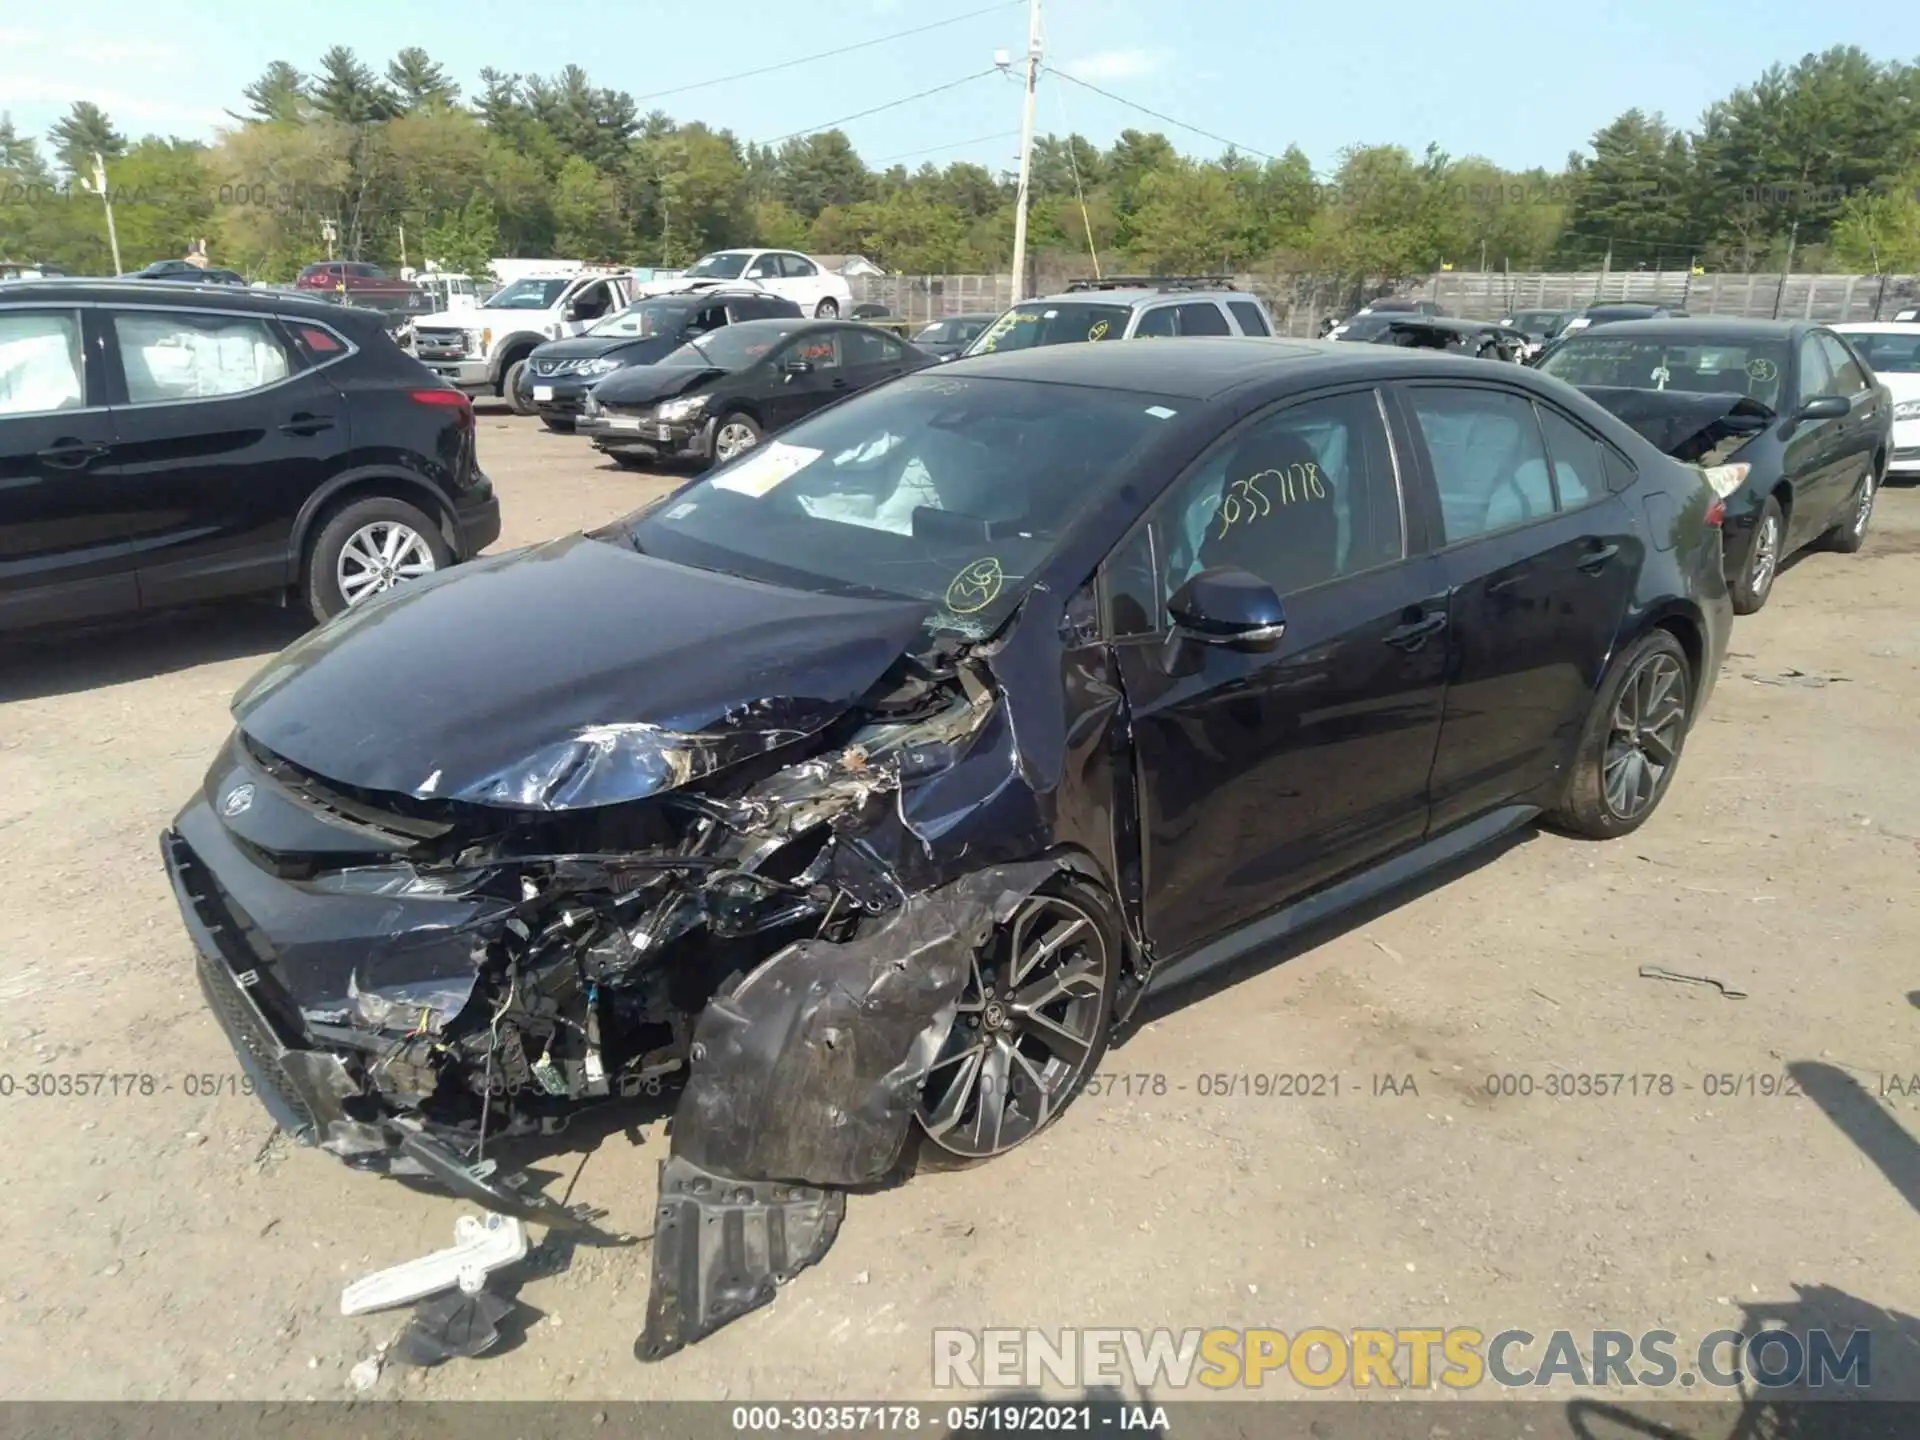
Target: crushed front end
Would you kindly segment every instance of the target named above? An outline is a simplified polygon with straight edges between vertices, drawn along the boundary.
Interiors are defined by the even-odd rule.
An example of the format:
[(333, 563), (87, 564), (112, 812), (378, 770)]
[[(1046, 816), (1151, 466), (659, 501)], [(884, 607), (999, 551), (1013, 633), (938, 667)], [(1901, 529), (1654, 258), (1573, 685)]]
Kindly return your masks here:
[[(494, 1170), (486, 1149), (500, 1139), (555, 1133), (584, 1108), (685, 1084), (661, 1181), (654, 1301), (639, 1354), (655, 1359), (772, 1297), (772, 1286), (830, 1245), (845, 1197), (828, 1191), (882, 1179), (904, 1148), (919, 1086), (948, 1032), (970, 957), (997, 919), (1054, 872), (1051, 863), (993, 864), (956, 816), (1014, 805), (996, 833), (1031, 841), (1031, 796), (1021, 805), (1010, 723), (984, 664), (903, 659), (838, 719), (809, 733), (772, 711), (728, 715), (698, 734), (641, 725), (602, 727), (531, 755), (508, 805), (359, 789), (308, 771), (238, 729), (161, 842), (208, 1000), (275, 1121), (294, 1138), (366, 1171), (431, 1179), (500, 1212), (563, 1228), (588, 1221)], [(542, 803), (596, 775), (647, 776), (641, 798), (557, 808)]]

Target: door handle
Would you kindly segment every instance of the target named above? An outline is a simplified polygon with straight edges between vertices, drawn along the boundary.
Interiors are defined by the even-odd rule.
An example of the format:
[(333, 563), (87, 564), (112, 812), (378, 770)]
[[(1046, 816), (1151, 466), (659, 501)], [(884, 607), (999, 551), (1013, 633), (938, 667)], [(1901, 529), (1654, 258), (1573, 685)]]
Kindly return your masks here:
[(1596, 574), (1619, 554), (1619, 546), (1609, 544), (1589, 553), (1578, 562), (1579, 568), (1590, 574)]
[(1384, 637), (1386, 642), (1411, 653), (1422, 647), (1428, 638), (1447, 627), (1448, 619), (1445, 613), (1433, 612), (1416, 621), (1402, 625), (1391, 631)]
[(848, 387), (849, 381), (844, 377), (839, 377), (831, 380), (831, 388), (836, 389), (844, 389)]
[(335, 423), (331, 416), (320, 416), (303, 412), (295, 415), (287, 422), (279, 426), (280, 432), (292, 436), (310, 436), (331, 428)]
[(48, 447), (36, 453), (36, 459), (41, 463), (50, 467), (74, 469), (83, 468), (92, 461), (108, 453), (109, 446), (96, 442), (89, 442), (69, 437), (56, 441)]

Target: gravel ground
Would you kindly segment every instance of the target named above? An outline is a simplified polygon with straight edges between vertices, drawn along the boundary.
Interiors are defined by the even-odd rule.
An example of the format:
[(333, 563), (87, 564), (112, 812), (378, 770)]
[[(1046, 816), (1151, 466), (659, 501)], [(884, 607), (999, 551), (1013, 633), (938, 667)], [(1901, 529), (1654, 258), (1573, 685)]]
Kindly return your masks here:
[[(934, 1326), (1448, 1326), (1678, 1331), (1685, 1341), (1764, 1313), (1805, 1323), (1876, 1324), (1875, 1375), (1919, 1377), (1920, 1101), (1920, 1012), (1920, 772), (1913, 763), (1920, 705), (1920, 491), (1887, 492), (1863, 553), (1808, 556), (1783, 576), (1768, 611), (1738, 623), (1726, 672), (1663, 809), (1636, 837), (1606, 846), (1535, 834), (1167, 1007), (1102, 1066), (1115, 1078), (1034, 1144), (984, 1168), (932, 1174), (851, 1201), (838, 1245), (767, 1308), (653, 1368), (632, 1359), (647, 1292), (647, 1248), (580, 1250), (525, 1275), (520, 1323), (495, 1355), (426, 1372), (388, 1368), (375, 1396), (550, 1399), (930, 1396)], [(447, 1245), (459, 1206), (285, 1147), (254, 1099), (230, 1093), (237, 1066), (191, 981), (191, 953), (156, 853), (156, 834), (195, 786), (227, 726), (228, 696), (297, 630), (288, 612), (237, 604), (0, 649), (0, 867), (8, 892), (0, 965), (0, 1141), (9, 1173), (0, 1195), (0, 1341), (6, 1398), (323, 1399), (351, 1394), (350, 1371), (400, 1328), (394, 1315), (341, 1319), (338, 1289), (361, 1273)], [(608, 520), (653, 494), (660, 480), (599, 465), (585, 443), (483, 410), (482, 459), (501, 491), (508, 546)], [(623, 1229), (646, 1235), (663, 1127), (646, 1116), (631, 1127), (572, 1136), (541, 1167)], [(1214, 1074), (1338, 1076), (1339, 1094), (1287, 1099), (1201, 1093)], [(154, 1094), (27, 1096), (34, 1072), (151, 1074)], [(1553, 1075), (1673, 1076), (1668, 1093), (1548, 1096)], [(1638, 977), (1643, 963), (1720, 981), (1746, 995)]]

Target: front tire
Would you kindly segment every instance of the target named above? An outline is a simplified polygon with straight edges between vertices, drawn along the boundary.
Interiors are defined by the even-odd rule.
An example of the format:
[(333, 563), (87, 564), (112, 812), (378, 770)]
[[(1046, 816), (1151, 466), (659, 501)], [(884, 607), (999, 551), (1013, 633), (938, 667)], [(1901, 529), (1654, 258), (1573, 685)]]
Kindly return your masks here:
[(528, 362), (523, 359), (514, 362), (508, 366), (502, 377), (502, 393), (513, 413), (525, 416), (537, 413), (530, 396), (523, 399), (520, 384)]
[(1753, 540), (1739, 575), (1731, 587), (1733, 606), (1736, 614), (1747, 615), (1758, 612), (1766, 603), (1784, 558), (1786, 529), (1783, 513), (1776, 497), (1769, 496), (1754, 527)]
[(1690, 663), (1678, 640), (1667, 630), (1656, 629), (1641, 636), (1621, 653), (1607, 671), (1577, 749), (1562, 802), (1548, 819), (1563, 830), (1593, 839), (1613, 839), (1633, 832), (1654, 812), (1669, 787), (1689, 730), (1694, 689)]
[(731, 412), (723, 417), (715, 427), (713, 445), (713, 464), (724, 464), (758, 445), (763, 434), (758, 424), (749, 416), (740, 412)]
[(433, 573), (452, 564), (452, 553), (434, 521), (414, 505), (385, 496), (359, 500), (345, 506), (325, 522), (309, 550), (302, 588), (314, 619), (323, 622), (353, 606), (415, 578)]
[(815, 319), (836, 319), (841, 311), (838, 302), (831, 298), (826, 298), (819, 301), (814, 312)]
[(981, 1162), (1024, 1143), (1056, 1121), (1097, 1068), (1110, 1038), (1115, 990), (1121, 966), (1120, 929), (1107, 898), (1087, 883), (1062, 877), (1029, 897), (975, 958), (953, 1025), (922, 1086), (917, 1118), (926, 1140), (953, 1163)]

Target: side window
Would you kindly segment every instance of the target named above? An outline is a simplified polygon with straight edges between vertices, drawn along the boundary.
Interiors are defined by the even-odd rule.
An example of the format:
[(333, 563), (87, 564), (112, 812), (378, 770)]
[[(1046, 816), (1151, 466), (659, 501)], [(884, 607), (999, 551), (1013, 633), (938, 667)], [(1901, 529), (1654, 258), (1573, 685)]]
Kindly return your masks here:
[(702, 334), (725, 327), (732, 320), (750, 318), (749, 315), (729, 315), (730, 307), (726, 305), (713, 305), (701, 309), (690, 318), (688, 329)]
[(1430, 457), (1440, 502), (1445, 542), (1451, 544), (1526, 523), (1554, 513), (1555, 504), (1545, 448), (1533, 405), (1526, 397), (1511, 392), (1461, 387), (1415, 386), (1408, 393)]
[(1149, 633), (1164, 628), (1166, 602), (1179, 587), (1202, 569), (1231, 566), (1250, 571), (1285, 596), (1404, 557), (1401, 495), (1376, 393), (1366, 390), (1289, 405), (1258, 418), (1223, 441), (1167, 492), (1106, 568), (1110, 626), (1115, 635)]
[(590, 320), (602, 318), (612, 306), (612, 294), (610, 286), (603, 281), (588, 285), (576, 294), (569, 308), (577, 320)]
[(745, 272), (745, 278), (755, 280), (775, 279), (781, 276), (779, 257), (771, 254), (763, 254), (756, 258)]
[(278, 382), (289, 374), (288, 356), (265, 321), (251, 316), (174, 312), (130, 312), (113, 314), (112, 323), (126, 380), (128, 403), (147, 404), (242, 394)]
[(1176, 307), (1168, 305), (1148, 310), (1142, 314), (1133, 338), (1160, 338), (1173, 337), (1179, 333), (1175, 313)]
[(1851, 397), (1872, 387), (1860, 364), (1842, 341), (1830, 333), (1820, 332), (1817, 337), (1829, 363), (1834, 381), (1828, 393)]
[(836, 335), (830, 331), (802, 337), (791, 343), (780, 357), (782, 361), (798, 359), (809, 362), (815, 371), (835, 369), (839, 367), (840, 361)]
[(33, 311), (10, 308), (0, 311), (0, 416), (59, 411), (84, 407), (86, 394), (81, 321), (72, 311)]
[(816, 265), (804, 257), (792, 254), (788, 254), (778, 257), (786, 278), (814, 278), (820, 273)]
[(1228, 307), (1244, 334), (1251, 336), (1268, 336), (1272, 333), (1258, 306), (1248, 301), (1228, 301)]
[(304, 321), (282, 320), (296, 348), (311, 366), (322, 365), (345, 354), (347, 347), (339, 337), (324, 327)]
[(876, 330), (856, 330), (842, 333), (842, 350), (848, 365), (889, 365), (899, 363), (903, 353), (902, 348), (892, 337)]
[(1190, 302), (1174, 307), (1179, 334), (1188, 336), (1201, 335), (1231, 335), (1232, 331), (1225, 316), (1217, 305), (1211, 302)]
[(1545, 437), (1559, 509), (1563, 511), (1578, 509), (1608, 493), (1605, 450), (1599, 441), (1556, 411), (1541, 404), (1536, 407)]
[(1798, 353), (1798, 378), (1796, 404), (1802, 405), (1815, 398), (1830, 392), (1833, 378), (1816, 336), (1809, 333), (1800, 343)]

